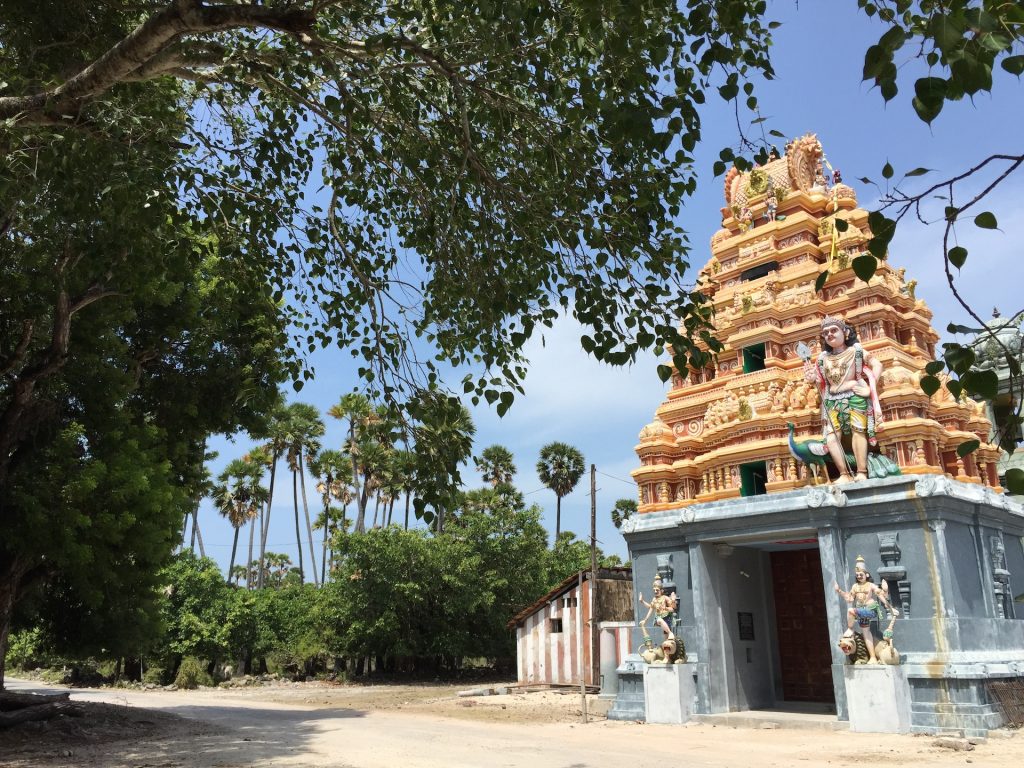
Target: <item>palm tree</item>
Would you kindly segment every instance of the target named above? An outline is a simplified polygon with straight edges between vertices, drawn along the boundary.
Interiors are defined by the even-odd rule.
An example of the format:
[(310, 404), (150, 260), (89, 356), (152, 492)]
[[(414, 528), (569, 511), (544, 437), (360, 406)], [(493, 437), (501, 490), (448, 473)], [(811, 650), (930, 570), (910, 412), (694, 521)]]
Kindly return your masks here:
[[(264, 470), (270, 467), (272, 461), (270, 453), (267, 447), (256, 447), (243, 457), (259, 470), (258, 482), (262, 482)], [(262, 537), (264, 510), (262, 506), (258, 513), (250, 522), (250, 529), (248, 547), (248, 556), (247, 563), (251, 564), (253, 560), (253, 555), (255, 532), (258, 524)], [(247, 589), (253, 589), (256, 585), (252, 579), (247, 576)], [(266, 510), (269, 514), (269, 491), (267, 495)]]
[(323, 436), (325, 429), (318, 410), (314, 406), (301, 403), (293, 403), (287, 407), (289, 431), (285, 456), (293, 477), (293, 498), (300, 574), (305, 578), (302, 549), (303, 544), (301, 534), (298, 502), (300, 485), (309, 546), (310, 566), (313, 577), (314, 584), (319, 585), (319, 577), (317, 573), (311, 523), (305, 487), (304, 456), (316, 453), (320, 447), (319, 438)]
[(356, 393), (348, 393), (340, 398), (339, 403), (332, 407), (326, 412), (329, 416), (340, 420), (349, 419), (349, 436), (346, 442), (346, 448), (351, 462), (354, 487), (354, 497), (358, 503), (357, 522), (356, 532), (362, 532), (363, 528), (359, 524), (358, 520), (365, 520), (365, 497), (360, 486), (360, 480), (357, 456), (355, 449), (357, 441), (357, 434), (369, 418), (372, 410), (369, 400), (363, 395)]
[(260, 561), (257, 579), (257, 587), (261, 589), (264, 585), (266, 549), (272, 503), (274, 494), (277, 463), (287, 446), (289, 430), (288, 416), (281, 399), (271, 412), (268, 421), (265, 431), (262, 437), (269, 438), (265, 448), (270, 457), (270, 478), (269, 491), (261, 528), (260, 543)]
[(413, 428), (415, 443), (417, 492), (420, 499), (434, 508), (434, 528), (437, 534), (443, 534), (446, 514), (458, 504), (459, 492), (456, 484), (459, 476), (459, 466), (472, 456), (472, 440), (475, 430), (470, 413), (457, 399), (434, 390), (424, 390), (418, 394), (412, 407), (418, 421)]
[[(323, 503), (323, 511), (314, 524), (314, 528), (323, 528), (321, 571), (321, 583), (325, 582), (329, 570), (327, 565), (328, 541), (337, 527), (339, 516), (344, 529), (347, 508), (352, 499), (351, 484), (352, 480), (351, 467), (346, 456), (340, 451), (327, 449), (309, 458), (309, 466), (312, 474), (318, 481), (316, 488), (321, 495)], [(334, 499), (344, 504), (338, 515), (332, 513), (339, 511), (330, 505)]]
[[(394, 450), (392, 461), (392, 476), (393, 484), (396, 495), (405, 493), (404, 528), (408, 531), (410, 501), (415, 482), (416, 457), (412, 451), (405, 449)], [(389, 523), (391, 522), (389, 513)]]
[(615, 503), (611, 513), (611, 519), (614, 525), (617, 529), (621, 528), (622, 523), (637, 513), (638, 505), (636, 499), (618, 499)]
[(578, 483), (585, 470), (585, 459), (578, 449), (561, 442), (552, 442), (542, 447), (536, 469), (541, 482), (556, 494), (557, 504), (555, 541), (560, 533), (560, 511), (561, 499), (572, 491)]
[(203, 462), (195, 467), (195, 476), (192, 480), (192, 495), (193, 503), (190, 508), (185, 514), (185, 520), (182, 535), (182, 547), (184, 547), (185, 534), (190, 518), (192, 522), (192, 529), (190, 547), (194, 552), (197, 542), (198, 542), (200, 556), (205, 558), (206, 554), (198, 519), (198, 512), (202, 498), (213, 496), (215, 487), (206, 462), (214, 460), (218, 456), (217, 452), (209, 452), (203, 451)]
[(495, 488), (503, 484), (510, 484), (516, 472), (513, 454), (505, 447), (497, 444), (488, 447), (483, 450), (480, 456), (475, 459), (476, 468), (481, 474), (484, 481), (489, 483)]
[(263, 471), (263, 467), (245, 459), (235, 459), (229, 463), (225, 469), (218, 477), (218, 484), (215, 488), (213, 495), (216, 508), (230, 522), (234, 529), (233, 546), (228, 571), (228, 583), (231, 583), (236, 557), (239, 532), (243, 525), (258, 516), (260, 508), (267, 498), (267, 490), (259, 484)]
[(266, 552), (265, 565), (266, 570), (265, 579), (265, 583), (273, 587), (280, 587), (291, 568), (291, 561), (288, 555), (279, 553), (270, 552)]

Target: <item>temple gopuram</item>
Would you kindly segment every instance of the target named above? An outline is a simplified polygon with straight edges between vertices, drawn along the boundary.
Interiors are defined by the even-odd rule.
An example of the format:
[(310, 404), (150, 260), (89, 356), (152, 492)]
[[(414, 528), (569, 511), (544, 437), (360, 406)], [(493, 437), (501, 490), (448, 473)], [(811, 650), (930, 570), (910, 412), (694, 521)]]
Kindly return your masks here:
[[(669, 392), (637, 445), (639, 512), (621, 525), (633, 564), (634, 594), (655, 596), (633, 607), (653, 620), (633, 631), (633, 648), (613, 677), (618, 690), (609, 718), (666, 722), (767, 708), (823, 713), (859, 732), (935, 732), (954, 730), (976, 737), (1009, 722), (999, 692), (1024, 683), (1024, 508), (999, 487), (1000, 448), (992, 444), (987, 404), (954, 398), (944, 386), (929, 398), (919, 385), (939, 341), (928, 309), (893, 253), (866, 283), (852, 269), (871, 237), (867, 212), (857, 206), (856, 192), (826, 163), (819, 139), (809, 134), (788, 144), (785, 155), (743, 174), (734, 168), (726, 177), (722, 227), (711, 239), (711, 255), (697, 286), (713, 302), (715, 334), (724, 347), (713, 366), (673, 377)], [(828, 433), (851, 427), (852, 453), (829, 452)], [(877, 436), (867, 460), (885, 465), (885, 472), (865, 471), (856, 451)], [(981, 446), (961, 458), (957, 448), (974, 439)], [(821, 292), (815, 286), (824, 271), (830, 273)]]
[[(712, 260), (702, 270), (699, 288), (714, 303), (716, 336), (724, 346), (716, 366), (675, 377), (666, 401), (657, 409), (654, 421), (642, 429), (636, 450), (643, 466), (635, 471), (641, 513), (687, 504), (789, 489), (806, 484), (806, 471), (787, 450), (787, 422), (794, 422), (797, 436), (821, 436), (820, 403), (816, 385), (805, 381), (796, 346), (803, 341), (816, 353), (821, 320), (825, 315), (841, 316), (857, 330), (861, 344), (882, 362), (883, 425), (879, 433), (880, 449), (907, 474), (946, 474), (963, 481), (998, 487), (998, 447), (988, 444), (991, 429), (983, 403), (955, 400), (945, 387), (929, 399), (918, 385), (926, 364), (934, 359), (937, 334), (931, 326), (932, 313), (915, 294), (915, 281), (905, 279), (905, 270), (881, 261), (874, 277), (867, 284), (857, 278), (851, 266), (870, 238), (866, 211), (857, 207), (855, 190), (839, 181), (829, 186), (822, 171), (822, 146), (812, 134), (790, 144), (785, 156), (742, 175), (734, 167), (726, 178), (723, 227), (711, 239)], [(983, 446), (961, 460), (956, 447), (976, 437)], [(815, 292), (815, 281), (825, 267), (831, 273), (822, 293)], [(846, 231), (836, 231), (835, 219), (846, 221)]]

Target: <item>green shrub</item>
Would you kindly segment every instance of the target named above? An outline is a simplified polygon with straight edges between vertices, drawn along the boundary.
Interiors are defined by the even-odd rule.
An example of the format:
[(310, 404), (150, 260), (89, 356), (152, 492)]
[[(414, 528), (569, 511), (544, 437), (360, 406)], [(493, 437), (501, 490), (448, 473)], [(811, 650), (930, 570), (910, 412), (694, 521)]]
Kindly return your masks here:
[(144, 669), (142, 681), (145, 684), (165, 685), (166, 681), (166, 670), (162, 667), (156, 666), (152, 666)]
[(42, 650), (42, 632), (38, 627), (29, 630), (14, 632), (9, 635), (6, 662), (7, 666), (13, 669), (27, 670), (46, 665)]
[(200, 686), (213, 686), (213, 680), (207, 671), (207, 663), (193, 656), (186, 656), (181, 662), (174, 683), (181, 689), (194, 689)]

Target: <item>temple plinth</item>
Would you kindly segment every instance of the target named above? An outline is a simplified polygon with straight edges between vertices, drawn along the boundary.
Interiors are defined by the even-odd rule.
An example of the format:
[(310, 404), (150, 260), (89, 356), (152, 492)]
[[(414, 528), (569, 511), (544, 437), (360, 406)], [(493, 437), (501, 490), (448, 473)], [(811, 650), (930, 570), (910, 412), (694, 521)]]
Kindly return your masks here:
[[(929, 398), (919, 386), (926, 364), (934, 359), (938, 335), (931, 325), (932, 312), (915, 294), (916, 281), (906, 279), (905, 270), (880, 260), (875, 274), (867, 284), (856, 277), (852, 265), (871, 237), (867, 211), (857, 207), (856, 193), (834, 173), (830, 184), (824, 172), (822, 147), (813, 134), (789, 143), (785, 156), (742, 174), (734, 167), (726, 177), (722, 227), (711, 239), (711, 258), (701, 272), (698, 288), (714, 302), (716, 336), (725, 346), (714, 366), (673, 376), (671, 389), (652, 423), (643, 428), (636, 450), (642, 465), (632, 473), (638, 484), (640, 512), (654, 512), (704, 502), (794, 489), (810, 482), (809, 472), (788, 452), (787, 424), (792, 421), (798, 438), (822, 437), (818, 388), (805, 380), (797, 346), (801, 341), (817, 354), (822, 317), (841, 316), (856, 330), (861, 346), (879, 360), (884, 368), (879, 384), (883, 417), (878, 433), (879, 449), (906, 474), (940, 474), (998, 489), (999, 448), (989, 443), (991, 428), (983, 404), (964, 398), (958, 401), (943, 387)], [(956, 447), (971, 439), (981, 440), (981, 448), (961, 459)], [(831, 273), (821, 293), (815, 290), (815, 281), (826, 268)]]

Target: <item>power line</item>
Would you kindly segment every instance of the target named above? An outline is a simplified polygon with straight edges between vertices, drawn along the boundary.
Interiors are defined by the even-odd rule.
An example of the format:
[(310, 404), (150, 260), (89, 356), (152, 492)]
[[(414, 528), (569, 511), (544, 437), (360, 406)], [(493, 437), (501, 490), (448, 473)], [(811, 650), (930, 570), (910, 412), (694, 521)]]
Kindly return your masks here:
[(624, 483), (633, 486), (637, 483), (633, 480), (626, 480), (622, 478), (609, 474), (600, 470), (597, 470), (597, 473)]

